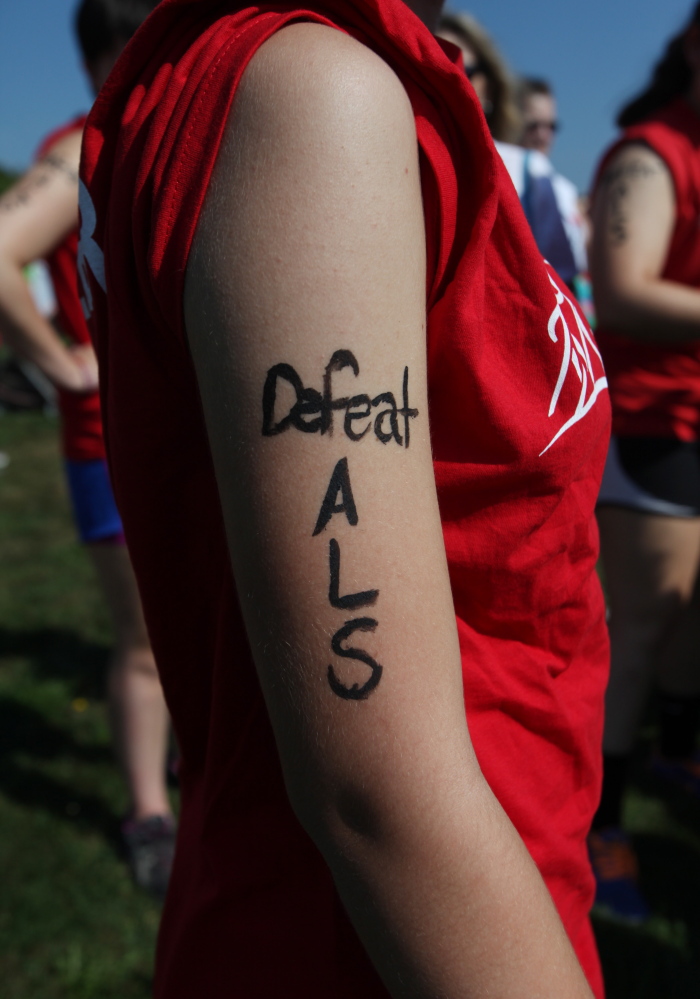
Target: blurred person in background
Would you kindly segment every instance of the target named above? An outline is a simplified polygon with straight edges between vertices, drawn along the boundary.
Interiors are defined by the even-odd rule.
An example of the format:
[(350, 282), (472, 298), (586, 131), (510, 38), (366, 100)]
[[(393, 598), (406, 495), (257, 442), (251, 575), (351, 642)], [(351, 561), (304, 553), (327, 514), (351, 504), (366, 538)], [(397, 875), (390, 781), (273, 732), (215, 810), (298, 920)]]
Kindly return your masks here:
[[(77, 117), (51, 134), (40, 147), (34, 166), (0, 198), (0, 331), (6, 342), (20, 355), (33, 363), (57, 388), (63, 451), (70, 496), (79, 537), (90, 555), (113, 620), (116, 643), (109, 676), (109, 702), (115, 745), (129, 791), (130, 810), (121, 830), (135, 882), (160, 897), (165, 893), (174, 849), (175, 823), (170, 807), (165, 780), (169, 719), (107, 470), (98, 390), (98, 370), (78, 292), (78, 172), (84, 116)], [(96, 94), (128, 41), (154, 6), (156, 0), (83, 0), (76, 12), (76, 29), (85, 68)], [(27, 264), (42, 257), (47, 262), (57, 299), (59, 334), (37, 307), (22, 270)]]
[[(587, 244), (589, 235), (586, 217), (581, 209), (582, 203), (578, 189), (571, 181), (554, 169), (551, 160), (551, 153), (555, 137), (561, 126), (557, 116), (557, 103), (551, 83), (539, 78), (522, 77), (517, 86), (517, 99), (522, 118), (522, 130), (518, 144), (531, 153), (526, 155), (525, 160), (532, 160), (532, 172), (549, 178), (554, 195), (556, 206), (568, 245), (569, 255), (563, 247), (557, 250), (561, 261), (558, 271), (580, 298), (585, 296), (587, 303), (591, 294), (587, 291), (588, 279)], [(538, 192), (533, 188), (523, 200), (538, 198)], [(559, 228), (554, 217), (550, 223), (550, 228)], [(530, 214), (537, 219), (537, 212), (530, 207)], [(547, 161), (545, 166), (539, 156), (532, 153), (539, 154)], [(542, 240), (534, 231), (539, 244)], [(526, 214), (529, 207), (526, 203)]]
[(546, 80), (524, 77), (519, 81), (518, 92), (518, 100), (522, 117), (522, 134), (519, 142), (524, 148), (537, 150), (549, 158), (555, 136), (560, 127), (557, 117), (557, 109), (556, 100), (550, 84)]
[(603, 157), (594, 189), (591, 267), (600, 334), (613, 405), (613, 434), (598, 509), (604, 570), (609, 595), (612, 668), (606, 704), (603, 796), (589, 844), (598, 881), (598, 902), (630, 920), (643, 920), (650, 911), (637, 885), (637, 861), (623, 827), (622, 803), (628, 764), (654, 677), (657, 683), (660, 732), (651, 767), (659, 775), (680, 784), (700, 800), (700, 764), (695, 747), (700, 707), (700, 262), (700, 5), (696, 6), (687, 26), (670, 42), (646, 89), (622, 109), (617, 120), (623, 134)]
[(459, 12), (445, 11), (440, 18), (437, 35), (457, 46), (462, 52), (465, 72), (483, 109), (492, 137), (500, 143), (515, 143), (522, 131), (522, 120), (516, 101), (516, 88), (514, 79), (506, 61), (485, 29), (473, 16)]
[[(475, 18), (467, 14), (448, 12), (440, 20), (438, 35), (459, 46), (462, 52), (465, 71), (480, 102), (497, 148), (508, 170), (540, 251), (570, 288), (575, 291), (575, 277), (586, 269), (585, 246), (580, 225), (574, 223), (575, 215), (571, 208), (567, 181), (562, 178), (566, 209), (562, 209), (554, 183), (555, 173), (549, 160), (542, 152), (525, 150), (518, 145), (523, 135), (523, 114), (517, 100), (518, 92), (517, 85), (504, 58), (489, 35)], [(574, 207), (577, 195), (574, 188)]]

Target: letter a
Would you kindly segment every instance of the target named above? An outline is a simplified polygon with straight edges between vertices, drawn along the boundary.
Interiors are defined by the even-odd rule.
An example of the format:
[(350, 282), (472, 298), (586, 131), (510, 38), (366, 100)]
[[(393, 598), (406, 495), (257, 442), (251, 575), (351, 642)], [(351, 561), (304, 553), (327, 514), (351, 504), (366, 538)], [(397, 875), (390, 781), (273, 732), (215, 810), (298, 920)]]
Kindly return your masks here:
[[(312, 536), (318, 535), (326, 526), (334, 514), (344, 512), (350, 524), (354, 527), (358, 522), (358, 517), (350, 483), (347, 458), (342, 458), (336, 464), (326, 493), (323, 501), (316, 525)], [(339, 492), (343, 495), (340, 503), (336, 502)]]

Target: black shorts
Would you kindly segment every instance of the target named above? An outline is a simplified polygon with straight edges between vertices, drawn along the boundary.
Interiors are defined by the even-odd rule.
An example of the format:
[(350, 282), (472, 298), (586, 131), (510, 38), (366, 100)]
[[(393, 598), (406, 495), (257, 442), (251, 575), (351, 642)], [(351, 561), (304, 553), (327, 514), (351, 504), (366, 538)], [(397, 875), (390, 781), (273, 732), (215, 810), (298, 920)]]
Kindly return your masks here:
[(645, 512), (677, 517), (700, 517), (700, 442), (688, 442), (667, 438), (633, 437), (612, 437), (598, 501), (599, 505), (615, 505)]
[(666, 517), (700, 517), (700, 441), (684, 441), (663, 437), (612, 437), (598, 500), (598, 506), (621, 506), (647, 513), (656, 513)]

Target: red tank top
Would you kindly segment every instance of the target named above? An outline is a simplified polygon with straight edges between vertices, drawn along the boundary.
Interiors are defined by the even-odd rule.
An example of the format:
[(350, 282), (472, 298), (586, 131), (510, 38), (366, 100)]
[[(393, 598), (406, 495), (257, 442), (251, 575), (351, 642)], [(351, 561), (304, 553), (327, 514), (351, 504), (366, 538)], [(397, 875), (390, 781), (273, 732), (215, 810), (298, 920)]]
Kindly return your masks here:
[(158, 999), (253, 999), (347, 999), (387, 997), (343, 913), (328, 868), (296, 820), (286, 799), (277, 753), (239, 610), (199, 395), (183, 323), (183, 283), (191, 242), (236, 87), (250, 57), (269, 36), (293, 20), (316, 21), (345, 30), (375, 51), (397, 72), (413, 105), (420, 151), (428, 249), (428, 358), (434, 464), (461, 645), (469, 726), (482, 769), (537, 861), (598, 996), (602, 986), (588, 918), (593, 888), (584, 841), (598, 797), (602, 709), (608, 654), (603, 601), (595, 571), (597, 536), (593, 512), (609, 437), (609, 409), (601, 360), (576, 306), (542, 261), (467, 79), (420, 21), (398, 0), (327, 1), (303, 10), (291, 3), (235, 10), (216, 0), (164, 0), (133, 39), (89, 115), (84, 138), (81, 258), (101, 369), (101, 387), (111, 474), (182, 755), (182, 811), (177, 857), (161, 931), (156, 978)]
[[(105, 458), (100, 407), (99, 393), (78, 393), (58, 390), (58, 402), (61, 419), (62, 446), (65, 457), (72, 460), (86, 460)], [(89, 344), (91, 340), (81, 305), (78, 289), (77, 264), (78, 232), (77, 227), (46, 259), (56, 297), (58, 323), (62, 333), (74, 344)], [(73, 132), (83, 130), (86, 118), (83, 114), (50, 134), (42, 143), (37, 153), (37, 160), (47, 156), (57, 142)]]
[[(664, 437), (693, 441), (700, 439), (700, 341), (672, 343), (652, 343), (619, 335), (603, 327), (597, 332), (609, 382), (613, 412), (613, 431), (616, 435)], [(665, 279), (700, 289), (700, 118), (683, 99), (678, 99), (648, 120), (625, 130), (620, 140), (606, 153), (598, 170), (596, 184), (605, 167), (624, 144), (641, 141), (663, 159), (672, 177), (676, 202), (676, 219), (666, 261), (661, 276)]]

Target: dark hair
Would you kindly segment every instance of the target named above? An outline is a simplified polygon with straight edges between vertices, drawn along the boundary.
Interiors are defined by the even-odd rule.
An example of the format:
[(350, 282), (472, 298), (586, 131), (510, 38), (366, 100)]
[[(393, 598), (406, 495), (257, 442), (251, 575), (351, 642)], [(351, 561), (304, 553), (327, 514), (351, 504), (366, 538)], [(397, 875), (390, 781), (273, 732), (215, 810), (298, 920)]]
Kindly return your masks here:
[(662, 58), (654, 68), (651, 81), (645, 90), (622, 108), (617, 117), (617, 126), (624, 127), (633, 125), (647, 118), (687, 91), (692, 81), (692, 74), (684, 53), (684, 46), (687, 34), (691, 27), (700, 25), (700, 2), (695, 7), (688, 23), (682, 31), (671, 39)]
[(523, 77), (519, 79), (517, 91), (518, 95), (518, 99), (521, 104), (530, 96), (535, 95), (540, 95), (554, 97), (553, 89), (550, 83), (542, 78)]
[(86, 63), (93, 63), (103, 54), (110, 51), (118, 41), (127, 42), (154, 8), (160, 0), (81, 0), (75, 14), (75, 27), (82, 54)]
[(490, 83), (491, 99), (491, 107), (483, 109), (491, 133), (494, 139), (514, 143), (521, 130), (520, 116), (514, 97), (515, 87), (512, 75), (503, 57), (487, 32), (475, 18), (467, 14), (448, 11), (442, 15), (437, 33), (447, 32), (459, 39), (474, 52)]

